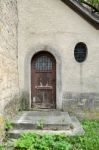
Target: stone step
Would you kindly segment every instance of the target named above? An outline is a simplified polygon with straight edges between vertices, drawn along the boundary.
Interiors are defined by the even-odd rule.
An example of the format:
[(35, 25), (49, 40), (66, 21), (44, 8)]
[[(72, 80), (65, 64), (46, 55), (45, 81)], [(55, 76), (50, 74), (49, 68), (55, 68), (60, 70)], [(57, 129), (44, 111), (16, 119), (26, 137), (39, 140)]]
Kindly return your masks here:
[(61, 133), (65, 132), (68, 136), (68, 134), (72, 134), (72, 135), (77, 132), (74, 132), (77, 130), (78, 133), (79, 129), (80, 129), (81, 132), (83, 130), (81, 126), (80, 125), (79, 120), (78, 122), (77, 118), (70, 117), (68, 113), (66, 112), (58, 111), (54, 110), (52, 111), (50, 110), (42, 111), (38, 110), (40, 111), (25, 111), (20, 113), (13, 119), (12, 120), (13, 129), (8, 132), (9, 137), (14, 138), (15, 136), (15, 138), (21, 134), (19, 133), (30, 131), (34, 131), (38, 133), (50, 132), (51, 133)]
[(81, 135), (85, 134), (84, 133), (84, 131), (81, 125), (80, 124), (80, 123), (76, 117), (72, 116), (71, 118), (72, 122), (72, 125), (75, 127), (73, 129), (61, 130), (54, 130), (48, 129), (50, 130), (43, 130), (45, 129), (41, 130), (39, 130), (33, 129), (35, 130), (26, 129), (22, 130), (24, 129), (14, 129), (14, 128), (8, 132), (8, 137), (11, 138), (15, 139), (19, 137), (20, 135), (20, 134), (28, 132), (34, 132), (41, 135), (45, 133), (52, 134), (62, 134), (62, 133), (68, 136)]
[(48, 129), (55, 130), (61, 130), (66, 129), (73, 128), (72, 126), (72, 122), (70, 117), (68, 113), (67, 112), (53, 111), (28, 111), (26, 112), (22, 112), (22, 114), (18, 115), (13, 121), (12, 119), (12, 124), (14, 128), (18, 129), (22, 128), (20, 129), (39, 129), (40, 127), (46, 130)]

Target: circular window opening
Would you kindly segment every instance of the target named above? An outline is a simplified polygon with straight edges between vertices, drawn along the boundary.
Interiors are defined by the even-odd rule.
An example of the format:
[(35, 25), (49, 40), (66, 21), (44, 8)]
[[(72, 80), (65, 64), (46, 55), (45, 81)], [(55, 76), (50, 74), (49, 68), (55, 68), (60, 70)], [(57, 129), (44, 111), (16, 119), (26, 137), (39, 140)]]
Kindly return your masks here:
[(74, 55), (76, 61), (80, 63), (84, 62), (86, 60), (87, 54), (87, 48), (86, 44), (85, 44), (82, 42), (79, 43), (75, 46)]

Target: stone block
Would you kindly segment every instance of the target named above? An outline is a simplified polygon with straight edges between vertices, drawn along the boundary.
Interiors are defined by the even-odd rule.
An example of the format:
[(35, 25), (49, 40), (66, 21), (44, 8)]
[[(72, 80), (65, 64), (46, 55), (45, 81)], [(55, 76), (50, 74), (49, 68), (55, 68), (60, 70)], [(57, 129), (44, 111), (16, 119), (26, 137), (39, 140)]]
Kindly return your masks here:
[[(0, 35), (0, 101), (2, 107), (2, 104), (4, 108), (4, 112), (2, 113), (6, 114), (6, 118), (9, 113), (12, 114), (12, 112), (16, 111), (17, 103), (17, 99), (15, 99), (15, 95), (19, 95), (18, 70), (18, 60), (17, 56), (18, 52), (17, 45), (17, 26), (18, 22), (17, 9), (17, 1), (15, 0), (10, 1), (8, 0), (0, 0), (0, 28), (1, 26)], [(1, 109), (0, 111), (1, 113)]]
[[(83, 117), (87, 118), (85, 117), (90, 118), (91, 116), (91, 118), (99, 116), (98, 111), (99, 113), (99, 95), (98, 93), (94, 94), (96, 93), (80, 93), (82, 94), (78, 93), (80, 94), (76, 93), (74, 94), (70, 93), (68, 94), (67, 92), (67, 95), (65, 94), (63, 102), (63, 111), (68, 111), (70, 113), (75, 114), (80, 118), (85, 118)], [(68, 100), (67, 98), (68, 96)], [(71, 98), (72, 96), (72, 100)]]
[(99, 112), (99, 99), (97, 100), (95, 100), (94, 103), (94, 108), (96, 112)]

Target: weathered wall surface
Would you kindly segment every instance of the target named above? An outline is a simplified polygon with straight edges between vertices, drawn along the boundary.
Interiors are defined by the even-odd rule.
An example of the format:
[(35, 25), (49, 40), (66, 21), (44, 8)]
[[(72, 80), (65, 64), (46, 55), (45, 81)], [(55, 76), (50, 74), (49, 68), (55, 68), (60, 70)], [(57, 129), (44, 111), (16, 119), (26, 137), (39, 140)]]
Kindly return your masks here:
[[(99, 32), (92, 26), (72, 10), (59, 0), (18, 0), (19, 27), (19, 37), (18, 35), (19, 50), (18, 54), (19, 58), (18, 62), (19, 64), (19, 71), (20, 77), (19, 75), (20, 87), (21, 91), (27, 91), (30, 99), (31, 95), (31, 75), (30, 68), (32, 55), (36, 52), (41, 50), (45, 50), (50, 51), (53, 55), (57, 53), (60, 57), (60, 60), (56, 58), (57, 62), (61, 61), (60, 70), (61, 78), (60, 100), (59, 104), (61, 109), (63, 101), (67, 106), (67, 102), (70, 107), (66, 107), (63, 109), (70, 112), (74, 106), (75, 108), (74, 112), (79, 109), (74, 105), (78, 105), (81, 99), (82, 99), (83, 101), (81, 103), (82, 105), (85, 98), (87, 104), (92, 106), (92, 108), (96, 106), (98, 108), (93, 110), (99, 113), (99, 95), (98, 97), (99, 89), (99, 68), (98, 70), (99, 62)], [(87, 45), (88, 51), (88, 55), (86, 60), (84, 63), (80, 64), (75, 61), (74, 54), (74, 46), (79, 42), (83, 42)], [(81, 97), (80, 93), (84, 93), (82, 98)], [(57, 74), (57, 81), (60, 74)], [(73, 102), (69, 103), (71, 98)], [(58, 84), (57, 83), (57, 87), (60, 87)], [(95, 101), (92, 104), (91, 101)], [(89, 112), (89, 109), (86, 110)], [(92, 110), (90, 106), (91, 111)]]
[[(19, 90), (18, 83), (18, 74), (17, 55), (17, 24), (18, 20), (17, 11), (17, 5), (16, 0), (0, 0), (0, 114), (6, 114), (6, 118), (8, 113), (9, 114), (12, 115), (14, 111), (16, 111), (17, 106), (15, 100), (17, 98)], [(0, 117), (0, 126), (2, 122), (3, 122), (2, 117)]]

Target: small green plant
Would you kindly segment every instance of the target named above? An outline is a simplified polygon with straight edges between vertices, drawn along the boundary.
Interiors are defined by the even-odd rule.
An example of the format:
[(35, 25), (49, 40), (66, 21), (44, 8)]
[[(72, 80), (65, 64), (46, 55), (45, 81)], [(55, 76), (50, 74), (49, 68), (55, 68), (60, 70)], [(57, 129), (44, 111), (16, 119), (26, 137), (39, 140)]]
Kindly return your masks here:
[(44, 127), (44, 121), (43, 120), (39, 120), (36, 125), (38, 129), (43, 129)]
[(53, 150), (68, 150), (72, 149), (72, 145), (69, 143), (65, 141), (57, 141), (59, 142), (55, 142), (53, 145)]
[(34, 133), (28, 133), (30, 132), (26, 133), (23, 133), (19, 139), (17, 139), (14, 145), (14, 146), (16, 149), (25, 150), (25, 149), (28, 150), (34, 150), (34, 145), (32, 145), (36, 142), (35, 141), (39, 139), (39, 136), (38, 135)]
[(4, 147), (1, 143), (0, 146), (0, 150), (4, 150)]
[(12, 127), (12, 125), (10, 121), (8, 120), (6, 120), (4, 126), (5, 130), (7, 131), (11, 129)]

